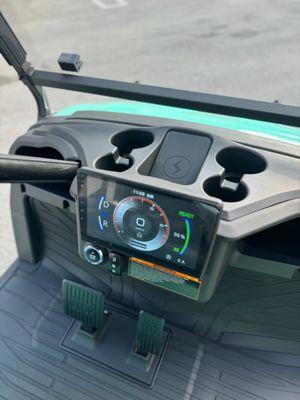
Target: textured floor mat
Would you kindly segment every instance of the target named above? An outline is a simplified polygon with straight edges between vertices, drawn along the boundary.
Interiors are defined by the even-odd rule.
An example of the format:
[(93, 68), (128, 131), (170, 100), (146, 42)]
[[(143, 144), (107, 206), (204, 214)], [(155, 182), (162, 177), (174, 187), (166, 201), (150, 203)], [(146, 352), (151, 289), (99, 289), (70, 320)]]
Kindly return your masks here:
[(196, 335), (171, 327), (173, 335), (153, 389), (147, 389), (100, 368), (74, 355), (70, 354), (59, 347), (59, 343), (70, 323), (70, 319), (63, 315), (60, 293), (61, 280), (64, 274), (57, 268), (53, 271), (44, 267), (32, 273), (15, 265), (9, 274), (2, 278), (0, 296), (0, 399), (14, 400), (63, 399), (81, 400), (96, 399), (121, 400), (138, 399), (149, 400), (153, 399), (192, 400), (300, 400), (300, 369), (269, 364), (248, 355), (205, 341), (200, 341)]

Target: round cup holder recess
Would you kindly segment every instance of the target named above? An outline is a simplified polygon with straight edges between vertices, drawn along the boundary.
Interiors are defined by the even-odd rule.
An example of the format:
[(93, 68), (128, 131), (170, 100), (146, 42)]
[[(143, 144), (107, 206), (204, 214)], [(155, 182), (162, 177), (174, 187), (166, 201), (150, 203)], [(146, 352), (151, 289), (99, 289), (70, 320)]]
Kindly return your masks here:
[(246, 198), (248, 192), (245, 184), (241, 182), (238, 183), (236, 190), (233, 190), (229, 187), (222, 186), (222, 178), (219, 176), (215, 176), (207, 179), (204, 183), (203, 187), (205, 192), (210, 196), (218, 198), (225, 202), (237, 202), (242, 200)]
[(114, 135), (111, 140), (111, 143), (116, 147), (112, 152), (105, 155), (98, 159), (95, 163), (95, 168), (119, 172), (125, 171), (132, 167), (134, 160), (131, 153), (134, 149), (138, 149), (146, 147), (150, 145), (154, 140), (154, 136), (151, 132), (144, 130), (133, 129), (131, 130), (123, 131)]
[(101, 169), (111, 171), (122, 172), (128, 170), (133, 164), (133, 159), (131, 156), (123, 157), (116, 157), (116, 159), (114, 153), (109, 153), (104, 156), (98, 159), (95, 163), (95, 168), (97, 169)]
[(244, 200), (247, 196), (248, 190), (246, 186), (242, 181), (243, 175), (252, 174), (257, 174), (263, 172), (266, 168), (267, 164), (264, 158), (259, 154), (253, 151), (239, 147), (228, 147), (219, 152), (216, 157), (216, 161), (225, 169), (221, 176), (216, 176), (209, 178), (204, 182), (203, 189), (209, 196), (216, 197), (225, 202), (236, 202)]
[(146, 147), (151, 144), (154, 140), (154, 136), (151, 132), (144, 130), (139, 130), (131, 130), (125, 131), (118, 133), (112, 137), (111, 142), (118, 150), (120, 156), (129, 155), (132, 151), (132, 150), (141, 148)]
[(225, 169), (226, 173), (230, 173), (242, 176), (242, 175), (247, 174), (256, 174), (264, 171), (267, 165), (265, 159), (259, 154), (253, 151), (244, 148), (236, 147), (229, 147), (222, 150), (217, 154), (216, 159), (219, 164)]

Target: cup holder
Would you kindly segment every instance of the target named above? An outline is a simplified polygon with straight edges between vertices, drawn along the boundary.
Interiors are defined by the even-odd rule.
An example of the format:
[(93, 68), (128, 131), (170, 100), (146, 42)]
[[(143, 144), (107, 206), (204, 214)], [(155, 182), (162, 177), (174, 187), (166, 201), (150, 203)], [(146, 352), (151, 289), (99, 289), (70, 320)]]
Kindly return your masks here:
[(116, 157), (116, 159), (114, 153), (110, 153), (106, 155), (97, 160), (95, 164), (95, 168), (100, 169), (111, 171), (122, 172), (127, 170), (133, 165), (133, 161), (132, 157), (128, 156), (129, 157)]
[(217, 155), (216, 159), (219, 164), (225, 169), (225, 173), (228, 174), (239, 176), (246, 174), (256, 174), (264, 171), (266, 167), (266, 162), (264, 158), (259, 154), (250, 150), (242, 148), (236, 147), (229, 147), (220, 151)]
[(205, 181), (204, 186), (204, 191), (210, 196), (218, 198), (225, 202), (237, 202), (242, 200), (246, 198), (247, 194), (247, 188), (244, 183), (240, 182), (235, 186), (237, 190), (234, 190), (227, 186), (222, 186), (222, 177), (217, 176), (209, 178)]
[(102, 169), (111, 171), (122, 172), (127, 170), (133, 166), (134, 160), (131, 154), (131, 152), (135, 149), (143, 148), (149, 145), (154, 141), (154, 137), (152, 133), (148, 131), (141, 130), (135, 129), (137, 130), (130, 130), (121, 132), (113, 136), (111, 142), (116, 148), (110, 153), (98, 159), (95, 163), (95, 167), (98, 169)]
[(131, 130), (127, 131), (124, 131), (114, 135), (111, 141), (114, 146), (117, 147), (120, 156), (125, 156), (131, 154), (132, 150), (141, 148), (145, 147), (149, 145), (154, 141), (154, 137), (152, 133), (148, 131), (138, 130)]
[(246, 198), (248, 191), (246, 186), (242, 181), (243, 175), (250, 174), (257, 174), (264, 171), (267, 165), (265, 159), (259, 154), (250, 150), (238, 147), (229, 147), (220, 151), (216, 156), (216, 160), (224, 169), (222, 176), (218, 176), (212, 177), (206, 180), (203, 187), (205, 192), (210, 196), (218, 198), (225, 202), (237, 202)]

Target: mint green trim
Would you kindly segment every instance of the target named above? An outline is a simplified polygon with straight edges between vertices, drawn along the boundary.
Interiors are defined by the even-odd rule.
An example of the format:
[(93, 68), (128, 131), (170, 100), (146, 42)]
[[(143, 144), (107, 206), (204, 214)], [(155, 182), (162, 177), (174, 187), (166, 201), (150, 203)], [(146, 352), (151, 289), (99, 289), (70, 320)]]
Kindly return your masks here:
[(103, 112), (119, 113), (143, 116), (172, 119), (218, 127), (244, 132), (259, 136), (268, 137), (272, 139), (300, 145), (300, 129), (278, 124), (264, 122), (247, 119), (195, 111), (173, 107), (162, 106), (145, 103), (133, 102), (111, 102), (107, 103), (87, 104), (80, 104), (64, 108), (56, 113), (55, 116), (69, 116), (76, 112), (82, 111)]

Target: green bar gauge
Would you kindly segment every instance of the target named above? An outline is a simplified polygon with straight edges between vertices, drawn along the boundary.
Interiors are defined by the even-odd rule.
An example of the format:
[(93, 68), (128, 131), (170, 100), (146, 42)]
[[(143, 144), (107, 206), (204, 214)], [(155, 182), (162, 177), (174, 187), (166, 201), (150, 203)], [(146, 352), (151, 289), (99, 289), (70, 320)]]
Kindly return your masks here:
[(189, 219), (186, 218), (185, 220), (185, 224), (186, 232), (185, 241), (180, 251), (179, 252), (180, 255), (184, 254), (188, 247), (190, 240), (191, 234), (191, 230), (190, 223)]

